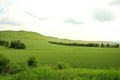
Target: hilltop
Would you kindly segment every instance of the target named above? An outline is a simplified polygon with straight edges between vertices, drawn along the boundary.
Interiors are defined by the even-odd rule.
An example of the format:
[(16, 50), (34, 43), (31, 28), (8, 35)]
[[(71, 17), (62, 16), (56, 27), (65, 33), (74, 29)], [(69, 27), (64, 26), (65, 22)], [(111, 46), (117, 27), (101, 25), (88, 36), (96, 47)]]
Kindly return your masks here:
[(40, 34), (34, 32), (22, 31), (0, 31), (0, 39), (6, 39), (11, 40), (15, 39), (16, 40), (17, 39), (26, 40), (29, 39), (27, 40), (31, 39), (33, 40), (40, 39), (46, 39), (46, 37)]
[(10, 31), (0, 31), (0, 39), (3, 40), (20, 40), (18, 39), (23, 40), (43, 40), (48, 41), (52, 40), (55, 41), (59, 41), (63, 42), (61, 41), (66, 42), (71, 42), (84, 43), (108, 43), (104, 41), (90, 41), (76, 40), (62, 39), (57, 38), (48, 36), (45, 36), (35, 32), (23, 31), (12, 31), (8, 30)]

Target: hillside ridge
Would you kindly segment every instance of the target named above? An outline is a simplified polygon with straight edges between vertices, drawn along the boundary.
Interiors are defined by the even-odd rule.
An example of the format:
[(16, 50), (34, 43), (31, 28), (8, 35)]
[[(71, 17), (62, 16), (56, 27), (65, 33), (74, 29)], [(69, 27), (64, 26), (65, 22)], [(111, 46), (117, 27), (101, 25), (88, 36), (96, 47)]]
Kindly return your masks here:
[(23, 39), (31, 40), (29, 39), (42, 40), (40, 39), (44, 40), (51, 41), (66, 42), (73, 42), (77, 43), (75, 42), (80, 43), (109, 43), (105, 41), (91, 41), (79, 40), (75, 40), (65, 39), (57, 38), (49, 36), (47, 36), (40, 34), (36, 32), (28, 31), (22, 31), (24, 30), (17, 31), (7, 30), (5, 31), (0, 31), (0, 39), (3, 40), (1, 39), (5, 40), (3, 39), (7, 40), (5, 39), (10, 40), (15, 39), (16, 40), (21, 39), (25, 40)]

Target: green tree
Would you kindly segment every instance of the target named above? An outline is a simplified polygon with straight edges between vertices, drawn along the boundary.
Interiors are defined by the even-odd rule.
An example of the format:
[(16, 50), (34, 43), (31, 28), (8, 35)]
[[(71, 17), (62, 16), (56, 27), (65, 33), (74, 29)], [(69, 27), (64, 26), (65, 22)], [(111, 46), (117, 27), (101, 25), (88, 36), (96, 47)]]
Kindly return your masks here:
[(107, 42), (106, 47), (110, 48), (112, 46), (108, 43)]
[(24, 43), (20, 43), (22, 42), (19, 40), (15, 41), (11, 41), (10, 48), (21, 49), (25, 49), (26, 47)]
[(111, 48), (114, 48), (114, 44), (111, 44)]
[(114, 44), (114, 48), (119, 48), (119, 44)]
[(116, 44), (116, 45), (118, 49), (120, 45), (118, 44)]
[(101, 43), (101, 48), (105, 47), (107, 46), (103, 43)]
[(15, 46), (15, 42), (13, 41), (11, 41), (10, 46), (10, 48), (14, 48)]
[(5, 47), (9, 47), (9, 42), (7, 41), (5, 41), (4, 45)]

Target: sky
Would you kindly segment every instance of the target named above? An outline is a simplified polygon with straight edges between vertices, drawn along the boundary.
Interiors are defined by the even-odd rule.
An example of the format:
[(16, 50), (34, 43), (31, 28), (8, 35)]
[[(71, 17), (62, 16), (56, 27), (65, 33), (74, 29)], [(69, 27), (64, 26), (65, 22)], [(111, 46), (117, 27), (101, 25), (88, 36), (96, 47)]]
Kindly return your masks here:
[(23, 30), (36, 32), (44, 35), (53, 37), (69, 39), (76, 40), (80, 40), (99, 41), (119, 41), (120, 39), (120, 14), (120, 0), (0, 0), (0, 31), (5, 30)]

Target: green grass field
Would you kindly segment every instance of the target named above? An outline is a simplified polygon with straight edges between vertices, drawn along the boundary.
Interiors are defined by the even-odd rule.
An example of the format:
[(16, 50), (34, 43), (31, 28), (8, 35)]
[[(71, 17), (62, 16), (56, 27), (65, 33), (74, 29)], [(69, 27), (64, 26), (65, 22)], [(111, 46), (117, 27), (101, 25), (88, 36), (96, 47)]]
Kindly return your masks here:
[[(52, 44), (48, 43), (48, 41), (69, 42), (87, 43), (90, 41), (74, 41), (65, 39), (61, 39), (53, 38), (41, 35), (33, 32), (17, 31), (0, 31), (0, 40), (5, 40), (9, 41), (14, 40), (19, 40), (25, 43), (27, 49), (23, 50), (8, 48), (0, 46), (0, 54), (2, 54), (9, 59), (11, 64), (10, 67), (13, 66), (13, 68), (9, 70), (13, 70), (13, 72), (17, 70), (22, 69), (22, 71), (18, 73), (13, 75), (9, 73), (3, 74), (5, 73), (0, 74), (0, 80), (120, 80), (120, 48), (107, 48), (89, 47), (67, 46)], [(34, 56), (37, 60), (39, 64), (39, 66), (34, 68), (30, 68), (26, 65), (27, 63), (28, 58), (32, 56)], [(60, 62), (67, 63), (72, 66), (65, 69), (59, 70), (61, 69), (57, 68), (57, 64)], [(94, 42), (97, 43), (102, 43), (100, 42)], [(15, 67), (15, 65), (17, 66), (19, 67)]]
[[(17, 31), (0, 31), (0, 40), (5, 40), (9, 41), (14, 40), (20, 40), (25, 43), (27, 47), (26, 48), (25, 50), (19, 50), (2, 47), (0, 45), (0, 54), (2, 54), (8, 57), (11, 61), (11, 62), (16, 63), (25, 63), (27, 59), (31, 56), (35, 56), (38, 62), (42, 65), (53, 65), (57, 63), (58, 62), (65, 62), (75, 67), (93, 68), (120, 68), (120, 48), (103, 48), (79, 47), (65, 46), (61, 45), (57, 45), (48, 43), (48, 41), (53, 41), (70, 42), (74, 42), (70, 40), (60, 39), (52, 38), (41, 35), (38, 34), (33, 32)], [(82, 42), (84, 42), (83, 40)]]

